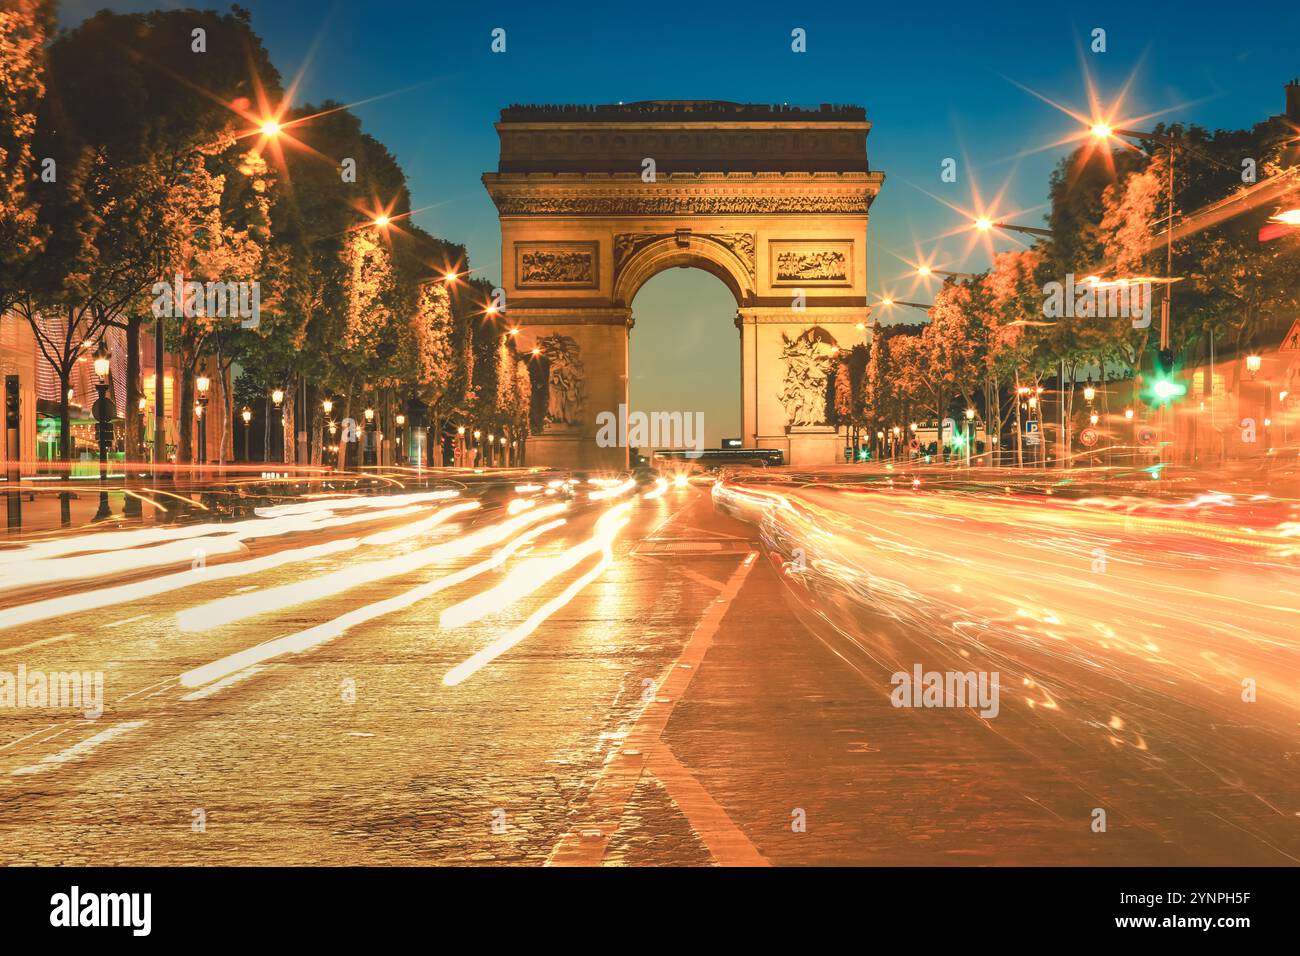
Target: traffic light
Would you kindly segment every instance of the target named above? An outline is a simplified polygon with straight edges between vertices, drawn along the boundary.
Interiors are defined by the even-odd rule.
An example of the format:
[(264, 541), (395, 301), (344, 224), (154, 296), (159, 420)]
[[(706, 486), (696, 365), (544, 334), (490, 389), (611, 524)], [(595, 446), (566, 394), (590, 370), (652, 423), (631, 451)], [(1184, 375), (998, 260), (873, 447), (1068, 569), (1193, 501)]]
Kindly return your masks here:
[(16, 430), (21, 428), (20, 392), (19, 377), (15, 375), (7, 375), (5, 386), (5, 401), (6, 429)]
[(1154, 354), (1152, 373), (1149, 383), (1143, 394), (1144, 401), (1151, 406), (1163, 405), (1186, 395), (1188, 386), (1178, 379), (1173, 350), (1169, 349), (1160, 349)]

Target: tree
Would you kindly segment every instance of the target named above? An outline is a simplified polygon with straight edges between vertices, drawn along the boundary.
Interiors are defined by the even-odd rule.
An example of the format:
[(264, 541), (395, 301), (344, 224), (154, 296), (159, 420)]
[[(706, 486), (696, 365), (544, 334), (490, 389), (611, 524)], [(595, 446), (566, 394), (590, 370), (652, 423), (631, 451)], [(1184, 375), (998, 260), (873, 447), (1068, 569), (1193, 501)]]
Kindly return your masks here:
[(36, 126), (39, 103), (44, 95), (44, 44), (54, 25), (55, 11), (53, 3), (40, 0), (8, 0), (0, 11), (0, 318), (8, 312), (21, 293), (23, 277), (44, 242), (28, 185), (37, 175), (32, 144)]
[[(168, 237), (167, 262), (169, 273), (203, 282), (251, 283), (261, 272), (270, 236), (268, 189), (272, 181), (266, 162), (257, 151), (238, 148), (234, 136), (229, 133), (209, 145), (195, 149), (186, 168), (169, 193), (164, 229)], [(219, 460), (224, 461), (225, 443), (232, 426), (230, 398), (225, 389), (225, 373), (229, 368), (225, 340), (234, 333), (237, 317), (209, 313), (206, 302), (174, 303), (173, 339), (181, 365), (178, 462), (189, 462), (193, 417), (186, 412), (194, 405), (193, 380), (200, 362), (210, 351), (216, 354), (222, 373), (218, 378), (221, 437)]]
[[(98, 324), (122, 327), (127, 336), (127, 446), (133, 454), (141, 450), (139, 334), (153, 285), (174, 278), (166, 274), (178, 236), (171, 229), (187, 224), (171, 207), (175, 194), (195, 168), (195, 156), (246, 124), (230, 105), (258, 90), (275, 89), (279, 79), (242, 9), (226, 15), (188, 10), (129, 15), (100, 12), (56, 40), (49, 48), (47, 91), (38, 114), (36, 152), (54, 161), (58, 180), (40, 189), (41, 214), (52, 233), (49, 243), (51, 266), (32, 282), (33, 299), (88, 311)], [(192, 30), (205, 30), (208, 51), (199, 55), (192, 49)]]
[(440, 449), (444, 424), (461, 397), (454, 390), (454, 369), (457, 357), (453, 341), (455, 326), (450, 295), (443, 280), (430, 280), (420, 285), (416, 311), (413, 317), (413, 332), (416, 343), (416, 355), (419, 367), (416, 382), (416, 396), (427, 407), (430, 420), (431, 448)]

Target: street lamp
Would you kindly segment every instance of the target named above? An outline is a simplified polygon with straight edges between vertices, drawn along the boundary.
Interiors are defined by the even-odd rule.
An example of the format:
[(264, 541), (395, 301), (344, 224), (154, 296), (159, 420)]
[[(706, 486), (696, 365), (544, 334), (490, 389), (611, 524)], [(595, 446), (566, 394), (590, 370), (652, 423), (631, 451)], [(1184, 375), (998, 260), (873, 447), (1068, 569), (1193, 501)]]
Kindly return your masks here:
[(927, 278), (933, 275), (949, 277), (950, 278), (963, 278), (970, 279), (975, 277), (975, 274), (934, 268), (924, 264), (917, 267), (915, 271), (916, 275), (923, 278)]
[(245, 462), (251, 462), (250, 449), (250, 437), (251, 429), (250, 425), (252, 416), (251, 408), (245, 406), (240, 413), (244, 424), (244, 440)]
[(375, 410), (371, 407), (367, 407), (364, 411), (364, 416), (366, 423), (365, 427), (367, 434), (365, 453), (365, 464), (370, 465), (376, 465), (375, 444)]
[(1085, 386), (1083, 393), (1085, 400), (1090, 403), (1094, 401), (1096, 394), (1096, 389), (1090, 384)]
[(402, 464), (405, 458), (404, 451), (404, 426), (406, 422), (406, 416), (401, 413), (397, 413), (394, 419), (396, 427), (396, 432), (395, 439), (397, 463)]
[(274, 407), (276, 425), (273, 431), (277, 437), (272, 443), (272, 453), (276, 455), (277, 460), (283, 460), (284, 455), (283, 446), (283, 417), (282, 404), (285, 394), (283, 389), (277, 387), (272, 391), (271, 396)]
[(988, 217), (982, 216), (973, 220), (973, 227), (978, 231), (986, 233), (994, 229), (1014, 231), (1029, 235), (1040, 237), (1051, 237), (1051, 231), (1040, 227), (1033, 227), (994, 221)]
[(1167, 177), (1166, 265), (1166, 278), (1171, 280), (1166, 284), (1161, 313), (1160, 346), (1161, 350), (1169, 348), (1172, 302), (1172, 250), (1174, 211), (1174, 164), (1176, 139), (1170, 135), (1112, 127), (1102, 120), (1090, 126), (1089, 133), (1100, 142), (1112, 137), (1124, 137), (1161, 142), (1166, 146), (1169, 154)]
[(1256, 354), (1251, 354), (1246, 357), (1245, 362), (1246, 367), (1251, 376), (1252, 380), (1260, 370), (1262, 365), (1262, 360), (1260, 355)]
[(328, 398), (322, 401), (322, 408), (324, 413), (327, 417), (331, 415), (333, 407), (333, 402)]
[(207, 394), (210, 386), (210, 380), (206, 374), (200, 374), (196, 379), (196, 386), (198, 393), (198, 398), (196, 404), (196, 413), (198, 420), (198, 465), (206, 465), (206, 422), (204, 413), (208, 400)]
[(93, 362), (94, 370), (98, 380), (95, 384), (97, 395), (94, 411), (97, 422), (97, 437), (100, 466), (99, 482), (100, 486), (99, 505), (94, 521), (109, 519), (111, 514), (106, 486), (107, 476), (107, 459), (108, 447), (112, 432), (112, 415), (107, 394), (111, 364), (108, 352), (102, 340)]

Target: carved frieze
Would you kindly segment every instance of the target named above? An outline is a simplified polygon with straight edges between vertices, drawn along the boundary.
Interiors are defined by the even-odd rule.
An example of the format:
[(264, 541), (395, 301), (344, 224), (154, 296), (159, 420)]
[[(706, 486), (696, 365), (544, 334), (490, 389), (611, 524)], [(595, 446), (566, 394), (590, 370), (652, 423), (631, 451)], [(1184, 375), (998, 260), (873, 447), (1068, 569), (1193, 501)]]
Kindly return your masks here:
[(518, 288), (595, 288), (598, 282), (598, 245), (594, 242), (518, 242), (516, 246), (516, 284)]
[(710, 195), (678, 196), (670, 194), (646, 194), (558, 196), (513, 194), (497, 195), (495, 199), (500, 215), (645, 215), (802, 214), (867, 214), (870, 198), (866, 191), (859, 193), (830, 192), (787, 195)]
[(788, 240), (770, 242), (772, 286), (851, 286), (853, 282), (852, 241)]

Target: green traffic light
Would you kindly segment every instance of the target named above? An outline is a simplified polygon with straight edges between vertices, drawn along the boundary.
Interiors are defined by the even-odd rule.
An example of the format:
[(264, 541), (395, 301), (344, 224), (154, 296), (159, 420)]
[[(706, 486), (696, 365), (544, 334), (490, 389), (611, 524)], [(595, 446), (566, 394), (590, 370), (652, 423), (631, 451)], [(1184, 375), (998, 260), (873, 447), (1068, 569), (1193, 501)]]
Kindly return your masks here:
[(1160, 402), (1165, 402), (1177, 397), (1184, 396), (1188, 392), (1185, 384), (1168, 379), (1160, 378), (1155, 381), (1152, 387), (1153, 396)]

